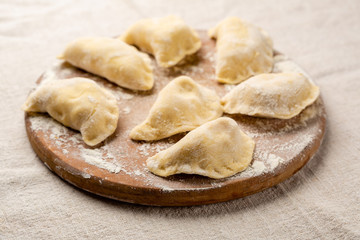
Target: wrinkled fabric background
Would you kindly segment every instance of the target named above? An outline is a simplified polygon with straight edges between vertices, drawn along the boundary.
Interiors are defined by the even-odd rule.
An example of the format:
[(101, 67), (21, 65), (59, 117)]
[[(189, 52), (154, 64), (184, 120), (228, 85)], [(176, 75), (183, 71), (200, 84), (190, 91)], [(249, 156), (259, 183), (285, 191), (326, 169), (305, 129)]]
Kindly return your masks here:
[[(238, 1), (199, 1), (195, 0), (167, 1), (154, 0), (150, 1), (71, 1), (67, 0), (57, 1), (34, 0), (28, 1), (0, 0), (0, 217), (0, 239), (223, 239), (360, 239), (360, 126), (360, 1), (339, 0), (303, 1), (258, 1), (254, 0)], [(262, 27), (270, 33), (277, 49), (291, 57), (311, 75), (319, 86), (326, 105), (328, 116), (327, 133), (322, 145), (315, 157), (296, 175), (275, 187), (245, 198), (213, 205), (177, 208), (139, 206), (106, 199), (80, 190), (68, 184), (49, 171), (36, 156), (27, 139), (24, 126), (23, 113), (20, 108), (31, 88), (35, 87), (35, 81), (44, 70), (49, 67), (68, 42), (80, 36), (117, 36), (139, 18), (164, 16), (172, 13), (179, 15), (190, 25), (198, 29), (207, 29), (227, 16), (238, 16)]]

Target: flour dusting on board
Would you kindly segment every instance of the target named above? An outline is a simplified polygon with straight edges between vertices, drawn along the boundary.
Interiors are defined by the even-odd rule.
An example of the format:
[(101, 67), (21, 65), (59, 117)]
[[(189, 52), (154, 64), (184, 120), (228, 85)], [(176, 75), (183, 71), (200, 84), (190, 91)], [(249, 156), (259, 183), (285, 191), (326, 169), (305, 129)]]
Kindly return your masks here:
[(104, 154), (104, 152), (101, 148), (99, 149), (87, 149), (83, 148), (82, 150), (81, 148), (81, 157), (88, 163), (92, 165), (94, 165), (100, 168), (108, 170), (109, 172), (116, 173), (120, 172), (121, 168), (121, 166), (115, 163), (107, 161), (104, 161), (104, 159), (113, 159), (111, 155), (112, 154), (106, 153), (108, 154)]
[[(271, 129), (271, 125), (259, 118), (253, 118), (251, 127), (238, 123), (244, 132), (255, 140), (256, 146), (252, 162), (247, 169), (231, 177), (219, 180), (211, 179), (206, 179), (193, 187), (182, 189), (181, 185), (192, 181), (180, 178), (175, 181), (170, 178), (162, 178), (150, 173), (146, 166), (146, 159), (161, 151), (166, 149), (173, 145), (175, 141), (143, 142), (131, 141), (127, 133), (132, 129), (123, 128), (122, 121), (132, 122), (134, 126), (142, 121), (143, 116), (136, 115), (144, 109), (138, 109), (136, 101), (148, 95), (117, 87), (101, 78), (81, 71), (59, 60), (52, 68), (43, 74), (43, 81), (48, 81), (60, 78), (68, 78), (78, 74), (84, 77), (88, 77), (96, 81), (111, 91), (118, 101), (120, 113), (119, 129), (115, 135), (117, 141), (107, 140), (98, 148), (90, 148), (84, 144), (80, 133), (69, 129), (45, 114), (36, 114), (29, 116), (32, 131), (41, 131), (49, 140), (53, 152), (69, 157), (103, 170), (113, 176), (120, 176), (124, 174), (141, 183), (168, 192), (180, 189), (188, 191), (194, 191), (223, 186), (228, 180), (252, 178), (270, 173), (274, 173), (291, 162), (296, 155), (303, 152), (306, 147), (314, 140), (314, 134), (296, 134), (296, 137), (284, 141), (284, 136), (293, 131), (300, 132), (307, 127), (310, 122), (321, 113), (321, 109), (314, 104), (304, 110), (296, 121), (286, 121), (275, 131)], [(191, 76), (202, 84), (208, 81), (216, 82), (214, 71), (205, 70), (200, 66), (191, 66), (187, 65), (165, 69), (155, 69), (170, 76), (176, 76), (180, 74)], [(307, 76), (305, 72), (289, 59), (283, 56), (275, 56), (275, 63), (273, 72), (280, 72), (293, 71), (300, 72)], [(205, 50), (204, 59), (214, 65), (216, 57), (213, 51)], [(86, 167), (81, 175), (84, 179), (88, 179), (92, 177), (91, 167)], [(233, 89), (236, 85), (225, 85), (219, 93), (219, 96)], [(166, 85), (167, 81), (158, 82), (155, 88), (160, 89)], [(141, 159), (142, 162), (133, 164), (133, 158)], [(152, 101), (157, 97), (153, 94), (148, 99)], [(105, 178), (98, 180), (101, 185)]]
[[(90, 164), (106, 170), (113, 173), (119, 173), (122, 169), (121, 165), (115, 161), (115, 157), (111, 153), (106, 145), (101, 147), (97, 149), (92, 149), (83, 147), (80, 133), (75, 133), (70, 138), (70, 130), (65, 127), (61, 124), (49, 117), (44, 115), (38, 115), (36, 116), (32, 116), (30, 120), (31, 122), (31, 129), (34, 131), (38, 131), (40, 130), (49, 135), (49, 139), (51, 139), (55, 145), (61, 149), (62, 153), (66, 155), (69, 154), (68, 148), (75, 146), (79, 151), (79, 156), (86, 162)], [(65, 139), (66, 136), (68, 140)]]
[(152, 143), (142, 143), (141, 145), (137, 147), (137, 149), (140, 153), (141, 155), (145, 156), (149, 156), (150, 154), (149, 150), (150, 151), (152, 151), (159, 152), (166, 149), (172, 145), (173, 144), (165, 144), (161, 145)]
[[(93, 149), (84, 147), (82, 141), (80, 133), (74, 133), (70, 134), (70, 130), (50, 117), (46, 115), (39, 114), (30, 118), (32, 131), (42, 131), (48, 135), (55, 145), (61, 149), (62, 153), (66, 155), (71, 153), (66, 149), (70, 146), (75, 146), (79, 151), (79, 156), (87, 163), (108, 171), (111, 173), (119, 173), (120, 171), (135, 178), (146, 178), (147, 185), (152, 185), (159, 188), (159, 185), (153, 185), (148, 176), (149, 172), (143, 163), (142, 169), (135, 169), (132, 171), (127, 170), (120, 164), (118, 156), (122, 154), (105, 144), (101, 147)], [(312, 136), (305, 135), (301, 137), (281, 145), (274, 145), (274, 147), (263, 149), (259, 146), (254, 154), (254, 160), (250, 166), (242, 172), (231, 177), (232, 178), (245, 178), (259, 176), (266, 173), (274, 171), (280, 164), (286, 164), (286, 161), (281, 157), (275, 154), (276, 152), (280, 153), (285, 152), (298, 152), (305, 148), (308, 143), (312, 141)], [(169, 147), (175, 143), (171, 142), (166, 144), (146, 143), (140, 143), (136, 148), (139, 154), (147, 158)], [(275, 134), (273, 132), (274, 141), (276, 142), (276, 134), (281, 136), (282, 132), (281, 131)], [(223, 184), (221, 183), (213, 183), (214, 186), (220, 186)], [(163, 188), (170, 192), (170, 188), (164, 185)], [(252, 135), (248, 131), (247, 135)], [(264, 142), (267, 146), (271, 145)], [(257, 134), (257, 138), (261, 135)], [(66, 136), (68, 140), (64, 140)], [(89, 174), (85, 176), (88, 178)]]

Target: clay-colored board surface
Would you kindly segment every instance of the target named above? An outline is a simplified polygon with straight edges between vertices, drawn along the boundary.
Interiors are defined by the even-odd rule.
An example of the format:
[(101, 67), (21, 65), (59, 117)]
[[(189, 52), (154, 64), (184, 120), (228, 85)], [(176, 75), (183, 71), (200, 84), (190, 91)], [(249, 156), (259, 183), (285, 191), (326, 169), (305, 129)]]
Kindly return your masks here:
[[(83, 71), (63, 62), (57, 62), (39, 78), (39, 83), (45, 79), (58, 78), (62, 79), (78, 76), (91, 78), (108, 89), (117, 97), (120, 113), (118, 127), (115, 133), (100, 145), (92, 148), (83, 143), (80, 133), (65, 127), (55, 121), (46, 114), (29, 113), (25, 114), (25, 120), (27, 133), (32, 146), (39, 157), (48, 168), (67, 181), (76, 186), (87, 191), (110, 198), (128, 202), (148, 205), (171, 206), (182, 206), (214, 203), (243, 197), (270, 187), (290, 177), (305, 165), (319, 147), (325, 131), (326, 113), (321, 97), (297, 116), (288, 120), (258, 118), (241, 115), (228, 115), (237, 121), (241, 129), (255, 140), (256, 144), (254, 156), (250, 167), (246, 170), (231, 177), (219, 180), (193, 175), (177, 175), (166, 178), (158, 177), (147, 170), (145, 163), (146, 159), (160, 151), (166, 149), (184, 136), (184, 133), (164, 140), (150, 143), (132, 141), (128, 135), (130, 130), (145, 119), (160, 90), (175, 77), (182, 75), (190, 76), (197, 82), (216, 91), (221, 98), (234, 86), (225, 85), (217, 83), (215, 79), (215, 41), (209, 39), (204, 31), (199, 31), (203, 44), (199, 52), (187, 58), (184, 64), (168, 69), (158, 67), (153, 59), (155, 86), (150, 92), (135, 92), (118, 87), (102, 78)], [(275, 53), (277, 61), (274, 68), (274, 72), (295, 67), (294, 63), (281, 54)]]

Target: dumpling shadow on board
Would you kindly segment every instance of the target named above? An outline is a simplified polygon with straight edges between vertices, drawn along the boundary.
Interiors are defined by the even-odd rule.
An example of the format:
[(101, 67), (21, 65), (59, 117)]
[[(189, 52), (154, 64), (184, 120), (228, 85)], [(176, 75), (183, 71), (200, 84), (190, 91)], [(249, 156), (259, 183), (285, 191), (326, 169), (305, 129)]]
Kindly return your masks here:
[[(201, 49), (195, 53), (191, 55), (188, 55), (176, 65), (172, 67), (167, 68), (163, 68), (159, 66), (157, 66), (154, 70), (154, 75), (157, 76), (166, 76), (171, 79), (184, 75), (189, 75), (187, 74), (192, 73), (192, 77), (194, 77), (194, 68), (198, 67), (199, 63), (203, 62), (205, 60), (203, 56), (200, 51), (201, 51)], [(156, 64), (155, 60), (153, 56), (151, 56), (151, 58), (154, 64)]]
[[(170, 67), (167, 68), (158, 66), (155, 59), (153, 55), (149, 54), (148, 55), (150, 58), (154, 67), (154, 76), (161, 76), (165, 75), (170, 78), (175, 78), (179, 76), (184, 75), (185, 72), (189, 72), (192, 71), (192, 68), (196, 67), (200, 62), (205, 60), (202, 54), (201, 53), (201, 49), (195, 53), (190, 55), (186, 55), (181, 61), (174, 66)], [(135, 46), (133, 47), (135, 47), (140, 51), (142, 50)], [(157, 74), (157, 72), (161, 73), (163, 74)], [(156, 79), (155, 82), (156, 84)]]
[[(185, 56), (183, 60), (182, 60), (177, 64), (175, 66), (166, 68), (164, 67), (159, 66), (155, 58), (152, 54), (144, 52), (138, 47), (135, 45), (131, 45), (134, 47), (139, 51), (145, 53), (150, 58), (153, 69), (154, 77), (162, 76), (166, 76), (170, 78), (173, 78), (182, 75), (182, 69), (179, 68), (181, 64), (181, 67), (187, 67), (187, 68), (191, 67), (191, 64), (196, 64), (199, 62), (199, 58), (198, 53), (199, 51), (191, 55), (189, 55)], [(157, 81), (155, 78), (154, 85), (153, 90), (156, 86), (155, 85)], [(140, 93), (143, 92), (150, 92), (148, 91), (139, 91)]]

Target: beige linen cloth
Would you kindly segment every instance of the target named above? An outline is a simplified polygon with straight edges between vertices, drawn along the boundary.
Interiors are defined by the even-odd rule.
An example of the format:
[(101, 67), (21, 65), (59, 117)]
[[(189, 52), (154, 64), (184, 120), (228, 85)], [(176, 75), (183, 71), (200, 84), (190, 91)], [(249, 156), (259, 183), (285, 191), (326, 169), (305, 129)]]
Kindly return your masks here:
[[(1, 0), (0, 5), (0, 220), (0, 239), (360, 239), (360, 37), (360, 1), (302, 1), (253, 1), (199, 1), (195, 0), (171, 1), (66, 1), (35, 0), (27, 1)], [(70, 185), (48, 170), (37, 157), (30, 146), (25, 132), (23, 114), (20, 107), (40, 74), (49, 67), (68, 42), (80, 36), (117, 36), (139, 18), (164, 16), (172, 13), (177, 14), (193, 27), (199, 29), (208, 29), (227, 16), (238, 16), (262, 27), (270, 33), (277, 49), (294, 59), (312, 76), (321, 89), (321, 93), (326, 105), (328, 122), (327, 132), (322, 145), (315, 157), (300, 171), (291, 178), (272, 188), (251, 196), (228, 202), (204, 206), (169, 208), (141, 206), (110, 200), (87, 193)]]

